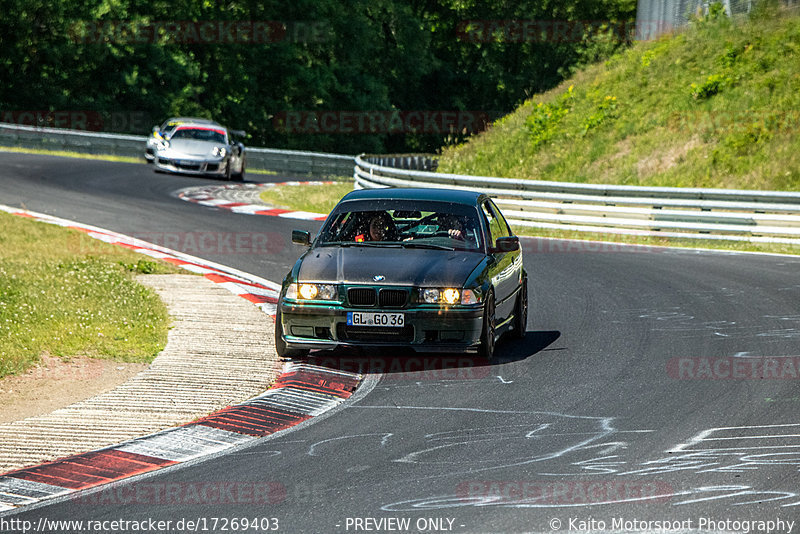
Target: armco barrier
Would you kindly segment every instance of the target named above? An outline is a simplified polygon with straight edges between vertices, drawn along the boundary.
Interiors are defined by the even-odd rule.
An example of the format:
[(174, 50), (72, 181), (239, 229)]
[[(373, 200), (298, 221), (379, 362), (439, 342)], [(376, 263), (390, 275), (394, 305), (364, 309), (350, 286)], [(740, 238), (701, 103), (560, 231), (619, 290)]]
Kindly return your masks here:
[(353, 156), (335, 154), (247, 147), (246, 151), (248, 168), (268, 170), (284, 175), (307, 177), (328, 177), (337, 176), (346, 177), (353, 173), (354, 160)]
[[(758, 191), (715, 189), (647, 187), (524, 180), (436, 173), (437, 161), (430, 156), (416, 155), (349, 156), (345, 155), (247, 147), (247, 165), (249, 169), (266, 170), (289, 176), (321, 177), (354, 175), (356, 187), (368, 188), (394, 186), (403, 187), (417, 186), (479, 190), (490, 194), (503, 209), (512, 224), (537, 228), (684, 238), (782, 243), (800, 245), (800, 192)], [(146, 137), (27, 126), (0, 123), (0, 145), (142, 158)]]
[[(44, 128), (4, 123), (0, 123), (0, 146), (4, 146), (51, 150), (60, 150), (100, 155), (109, 155), (139, 158), (144, 161), (145, 136), (140, 136), (51, 128)], [(288, 176), (303, 176), (324, 177), (339, 176), (346, 177), (352, 174), (354, 161), (353, 157), (347, 155), (246, 147), (247, 168), (253, 170), (265, 170)]]
[(479, 190), (492, 196), (513, 225), (550, 229), (701, 239), (783, 243), (800, 245), (800, 192), (790, 192), (629, 186), (556, 182), (459, 175), (429, 172), (437, 167), (434, 159), (422, 156), (361, 156), (355, 158), (354, 178), (356, 187), (363, 188), (415, 186)]

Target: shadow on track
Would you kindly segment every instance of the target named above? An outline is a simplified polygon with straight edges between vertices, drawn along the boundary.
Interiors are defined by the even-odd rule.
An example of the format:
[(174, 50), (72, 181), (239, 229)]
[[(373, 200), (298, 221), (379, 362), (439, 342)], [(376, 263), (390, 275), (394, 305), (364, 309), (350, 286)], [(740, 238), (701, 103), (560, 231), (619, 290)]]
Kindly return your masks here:
[(518, 340), (502, 339), (496, 349), (495, 364), (499, 364), (520, 361), (529, 358), (546, 349), (561, 336), (561, 331), (527, 331), (523, 339)]
[(325, 367), (335, 370), (365, 374), (398, 374), (407, 373), (412, 378), (422, 373), (442, 378), (478, 378), (482, 375), (489, 375), (491, 367), (507, 363), (520, 361), (532, 357), (549, 346), (561, 336), (560, 331), (528, 331), (523, 339), (517, 340), (502, 338), (497, 346), (495, 358), (491, 361), (479, 357), (474, 354), (415, 352), (406, 348), (380, 347), (357, 349), (339, 349), (313, 352), (305, 359), (308, 363)]

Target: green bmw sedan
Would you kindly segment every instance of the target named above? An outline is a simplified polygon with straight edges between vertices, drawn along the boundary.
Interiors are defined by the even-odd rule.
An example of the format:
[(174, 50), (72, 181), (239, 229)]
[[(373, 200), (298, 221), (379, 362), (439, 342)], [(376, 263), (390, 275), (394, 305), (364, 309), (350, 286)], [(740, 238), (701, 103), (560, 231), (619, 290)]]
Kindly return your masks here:
[(294, 230), (291, 241), (307, 248), (284, 279), (277, 308), (275, 338), (278, 355), (299, 358), (312, 349), (330, 349), (338, 347), (405, 347), (419, 351), (472, 352), (489, 361), (494, 357), (496, 340), (507, 331), (521, 338), (525, 333), (527, 318), (527, 279), (518, 237), (513, 234), (503, 215), (487, 195), (471, 191), (412, 188), (356, 190), (346, 195), (331, 212), (313, 242), (309, 232)]

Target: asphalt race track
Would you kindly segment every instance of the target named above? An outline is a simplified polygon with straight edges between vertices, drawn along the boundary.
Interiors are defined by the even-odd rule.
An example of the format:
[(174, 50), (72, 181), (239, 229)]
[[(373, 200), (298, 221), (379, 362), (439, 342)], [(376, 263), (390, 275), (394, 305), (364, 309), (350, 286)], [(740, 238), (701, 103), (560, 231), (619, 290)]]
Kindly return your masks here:
[[(0, 518), (6, 520), (172, 521), (169, 531), (254, 532), (277, 526), (280, 532), (460, 532), (587, 531), (679, 529), (737, 530), (735, 520), (757, 532), (775, 521), (775, 532), (788, 532), (788, 522), (800, 519), (800, 258), (642, 248), (527, 239), (523, 240), (531, 303), (526, 339), (500, 342), (498, 363), (459, 369), (466, 360), (456, 355), (437, 363), (430, 355), (333, 353), (319, 355), (318, 361), (331, 366), (353, 366), (367, 361), (374, 370), (356, 398), (332, 415), (222, 456), (180, 466)], [(1, 153), (0, 202), (131, 234), (279, 282), (301, 251), (289, 242), (291, 228), (317, 230), (319, 222), (237, 214), (181, 201), (171, 194), (180, 188), (214, 181), (155, 174), (150, 166)], [(256, 251), (246, 244), (255, 235), (266, 236), (269, 252)], [(287, 178), (250, 174), (249, 179), (282, 181)], [(196, 247), (200, 235), (216, 238)], [(122, 524), (117, 532), (134, 531)]]

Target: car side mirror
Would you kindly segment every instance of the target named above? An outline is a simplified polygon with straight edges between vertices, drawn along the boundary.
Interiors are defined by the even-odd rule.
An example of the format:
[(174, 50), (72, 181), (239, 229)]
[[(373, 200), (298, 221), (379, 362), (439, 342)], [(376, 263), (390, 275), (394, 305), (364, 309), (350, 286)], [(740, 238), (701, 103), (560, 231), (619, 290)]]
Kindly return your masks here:
[(159, 126), (155, 125), (157, 126), (153, 126), (152, 130), (152, 134), (153, 133), (155, 134), (160, 132)]
[(298, 244), (306, 246), (310, 246), (311, 242), (310, 236), (310, 232), (306, 231), (298, 230), (292, 230), (292, 243)]
[(499, 252), (510, 252), (518, 250), (520, 248), (518, 236), (505, 236), (497, 239), (496, 241), (495, 250)]

